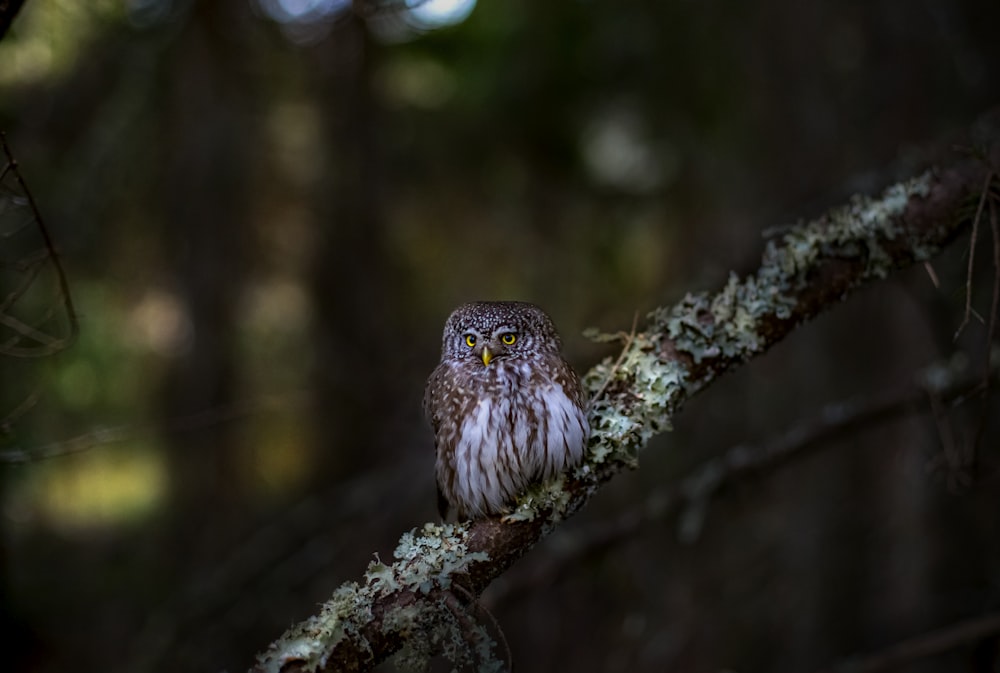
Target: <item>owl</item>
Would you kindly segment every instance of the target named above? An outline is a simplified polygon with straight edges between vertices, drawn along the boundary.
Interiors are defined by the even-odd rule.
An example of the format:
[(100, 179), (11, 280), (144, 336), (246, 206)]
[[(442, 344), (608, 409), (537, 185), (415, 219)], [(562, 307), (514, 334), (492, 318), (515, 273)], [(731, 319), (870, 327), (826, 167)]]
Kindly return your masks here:
[(560, 354), (561, 340), (549, 316), (537, 306), (523, 302), (474, 302), (459, 307), (449, 316), (444, 327), (441, 360), (426, 384), (423, 407), (435, 434), (438, 507), (444, 519), (450, 504), (460, 520), (477, 519), (503, 512), (530, 483), (546, 479), (581, 462), (589, 434), (584, 395), (578, 376)]

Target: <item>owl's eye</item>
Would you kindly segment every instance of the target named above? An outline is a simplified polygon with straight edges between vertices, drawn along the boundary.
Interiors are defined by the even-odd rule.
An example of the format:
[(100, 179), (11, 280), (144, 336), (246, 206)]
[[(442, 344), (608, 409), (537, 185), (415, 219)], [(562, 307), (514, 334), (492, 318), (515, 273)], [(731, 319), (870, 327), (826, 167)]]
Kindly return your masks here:
[(475, 335), (469, 334), (465, 336), (465, 342), (467, 346), (471, 348), (475, 346), (476, 342), (476, 338)]
[(502, 335), (501, 338), (502, 342), (506, 345), (513, 345), (517, 340), (516, 334), (508, 332)]

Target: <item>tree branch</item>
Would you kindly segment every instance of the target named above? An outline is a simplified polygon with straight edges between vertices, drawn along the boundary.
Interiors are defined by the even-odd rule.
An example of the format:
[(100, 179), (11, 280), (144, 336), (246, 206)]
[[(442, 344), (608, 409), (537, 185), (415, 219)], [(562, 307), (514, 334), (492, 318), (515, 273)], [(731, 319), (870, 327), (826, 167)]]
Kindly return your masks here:
[[(863, 285), (884, 278), (897, 269), (926, 261), (968, 226), (968, 201), (976, 198), (990, 168), (982, 156), (953, 156), (918, 176), (891, 186), (878, 198), (857, 197), (812, 222), (789, 229), (778, 241), (768, 241), (758, 272), (740, 280), (734, 273), (719, 293), (690, 294), (673, 307), (660, 307), (649, 314), (645, 328), (631, 336), (616, 364), (609, 359), (593, 368), (583, 379), (591, 395), (603, 391), (590, 410), (592, 434), (585, 463), (570, 474), (523, 495), (512, 515), (459, 525), (428, 525), (402, 536), (390, 566), (373, 560), (361, 582), (344, 583), (316, 615), (290, 629), (259, 656), (254, 671), (365, 671), (394, 653), (419, 662), (436, 653), (473, 658), (483, 666), (492, 652), (471, 652), (442, 598), (456, 583), (463, 589), (452, 596), (465, 605), (564, 519), (579, 510), (602, 484), (626, 468), (634, 467), (639, 450), (656, 434), (669, 429), (671, 419), (684, 402), (722, 374), (763, 353), (797, 327)], [(989, 143), (985, 157), (1000, 154), (1000, 116), (985, 124)], [(504, 664), (496, 659), (493, 668), (500, 670)]]
[(872, 673), (893, 669), (918, 659), (942, 653), (973, 641), (994, 637), (1000, 633), (1000, 613), (994, 613), (977, 618), (971, 618), (925, 634), (900, 642), (882, 651), (868, 655), (851, 658), (829, 669), (823, 673)]
[[(969, 363), (963, 355), (957, 355), (948, 362), (940, 362), (918, 372), (902, 384), (871, 395), (855, 397), (826, 405), (816, 414), (757, 444), (740, 444), (705, 462), (672, 485), (655, 489), (644, 497), (643, 501), (609, 519), (597, 521), (562, 538), (547, 551), (543, 562), (534, 564), (530, 573), (508, 580), (509, 574), (492, 585), (487, 596), (490, 606), (500, 605), (531, 590), (551, 585), (569, 568), (603, 552), (635, 534), (645, 525), (680, 513), (680, 536), (683, 542), (692, 542), (699, 535), (712, 500), (734, 486), (758, 477), (772, 475), (781, 467), (814, 454), (835, 438), (871, 425), (911, 414), (925, 412), (935, 399), (942, 403), (959, 404), (978, 391), (988, 397), (988, 390), (982, 391), (982, 372), (969, 372)], [(991, 379), (1000, 374), (1000, 362), (996, 362), (988, 369)]]
[[(0, 344), (0, 355), (16, 357), (45, 357), (65, 349), (74, 343), (79, 334), (79, 320), (75, 310), (67, 278), (51, 235), (42, 217), (38, 206), (19, 169), (19, 165), (7, 143), (5, 134), (0, 131), (0, 150), (6, 162), (0, 172), (0, 186), (8, 174), (12, 175), (21, 196), (26, 200), (32, 215), (31, 221), (36, 225), (44, 243), (44, 250), (29, 256), (18, 265), (24, 277), (19, 285), (5, 297), (0, 305), (0, 323), (16, 333), (5, 342)], [(65, 336), (55, 337), (10, 315), (7, 311), (20, 300), (37, 277), (45, 262), (51, 262), (59, 292), (59, 304), (64, 312), (68, 326), (68, 332)], [(48, 309), (37, 322), (43, 324), (51, 320), (56, 313), (55, 309)], [(25, 338), (29, 345), (17, 345)], [(4, 0), (0, 0), (0, 12), (3, 8), (2, 4)]]

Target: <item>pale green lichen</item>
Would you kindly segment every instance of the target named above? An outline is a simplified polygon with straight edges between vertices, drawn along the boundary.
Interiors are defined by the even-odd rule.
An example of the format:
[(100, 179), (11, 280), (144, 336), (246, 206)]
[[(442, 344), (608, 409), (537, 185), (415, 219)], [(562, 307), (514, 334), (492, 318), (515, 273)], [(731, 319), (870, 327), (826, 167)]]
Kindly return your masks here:
[[(589, 416), (592, 435), (586, 462), (576, 470), (575, 476), (584, 477), (593, 466), (622, 463), (628, 466), (636, 465), (638, 449), (646, 444), (653, 435), (670, 429), (669, 416), (683, 390), (683, 382), (687, 372), (678, 363), (662, 359), (657, 354), (660, 346), (644, 332), (628, 336), (618, 335), (628, 343), (618, 360), (608, 359), (590, 371), (584, 379), (584, 385), (592, 397)], [(623, 385), (628, 392), (627, 400), (616, 398), (614, 391)], [(597, 340), (602, 340), (603, 335), (591, 334)]]
[(478, 673), (500, 673), (508, 668), (496, 654), (496, 643), (490, 636), (484, 625), (468, 613), (458, 615), (446, 610), (442, 613), (448, 617), (441, 624), (446, 627), (435, 632), (435, 644), (440, 646), (442, 654), (448, 660), (459, 670), (474, 670)]
[(768, 344), (764, 321), (772, 318), (787, 319), (796, 305), (796, 295), (809, 281), (809, 271), (815, 268), (818, 259), (825, 257), (850, 257), (865, 260), (865, 269), (857, 281), (885, 277), (892, 269), (893, 261), (882, 243), (900, 236), (899, 218), (913, 197), (928, 195), (930, 188), (930, 173), (892, 186), (877, 198), (856, 196), (844, 207), (832, 210), (818, 220), (791, 228), (783, 236), (779, 244), (770, 240), (765, 248), (761, 266), (757, 273), (742, 279), (732, 274), (724, 288), (714, 295), (704, 294), (688, 295), (676, 306), (659, 309), (652, 314), (655, 328), (667, 335), (676, 350), (688, 353), (697, 365), (707, 358), (725, 357), (732, 360), (743, 361), (759, 353)]
[[(488, 561), (489, 557), (485, 552), (469, 552), (467, 544), (468, 525), (427, 523), (419, 532), (415, 529), (403, 535), (393, 554), (397, 562), (388, 567), (377, 559), (371, 562), (365, 576), (366, 584), (383, 595), (404, 587), (428, 597), (434, 589), (449, 590), (455, 573), (466, 570), (471, 563)], [(383, 627), (399, 634), (404, 638), (404, 646), (393, 659), (403, 670), (425, 670), (428, 659), (435, 653), (441, 653), (458, 667), (468, 666), (475, 659), (482, 671), (484, 664), (489, 671), (495, 659), (489, 646), (481, 653), (482, 644), (477, 636), (474, 646), (467, 642), (469, 628), (480, 628), (470, 614), (465, 622), (463, 632), (456, 617), (440, 599), (429, 599), (390, 610), (383, 618)]]
[[(930, 174), (889, 187), (879, 198), (854, 197), (849, 204), (815, 221), (789, 229), (779, 242), (767, 242), (759, 272), (741, 280), (734, 273), (720, 293), (690, 294), (672, 308), (659, 308), (650, 314), (650, 331), (631, 335), (587, 333), (594, 341), (623, 341), (627, 344), (619, 360), (609, 358), (589, 371), (583, 382), (592, 399), (589, 415), (592, 432), (586, 460), (573, 474), (577, 479), (635, 464), (637, 452), (654, 434), (669, 429), (669, 420), (681, 401), (710, 380), (714, 371), (702, 372), (697, 380), (691, 381), (689, 367), (672, 353), (684, 353), (696, 364), (716, 358), (743, 361), (760, 352), (768, 343), (765, 320), (789, 318), (796, 306), (796, 293), (805, 287), (818, 259), (829, 257), (863, 258), (866, 267), (858, 282), (888, 274), (893, 263), (882, 243), (900, 236), (898, 220), (912, 198), (930, 193)], [(303, 670), (314, 671), (323, 666), (336, 644), (349, 637), (365, 648), (360, 629), (372, 620), (372, 607), (377, 598), (398, 590), (409, 590), (428, 599), (389, 610), (383, 617), (383, 629), (400, 634), (406, 641), (396, 663), (423, 671), (431, 654), (443, 652), (457, 667), (475, 665), (481, 670), (503, 670), (493, 653), (495, 645), (479, 622), (429, 597), (434, 589), (448, 590), (452, 575), (489, 558), (484, 552), (470, 553), (466, 545), (468, 526), (426, 524), (419, 534), (415, 530), (402, 536), (390, 566), (376, 558), (368, 567), (363, 584), (349, 583), (340, 588), (317, 615), (290, 630), (259, 657), (258, 671), (278, 672), (286, 663), (298, 662)], [(559, 520), (573, 503), (561, 477), (524, 494), (508, 521), (532, 520), (541, 509), (552, 511), (551, 521)], [(916, 250), (917, 259), (926, 259), (937, 249), (930, 246)], [(597, 479), (591, 479), (586, 491), (596, 490)]]
[(425, 618), (426, 606), (417, 604), (399, 607), (389, 612), (383, 620), (384, 628), (391, 631), (400, 633), (406, 644), (392, 656), (391, 660), (396, 668), (402, 671), (422, 672), (426, 670), (430, 660), (434, 653), (429, 639), (419, 637)]
[(831, 210), (823, 217), (806, 225), (793, 229), (785, 238), (786, 245), (780, 251), (781, 256), (794, 252), (797, 269), (806, 269), (820, 255), (850, 255), (864, 258), (866, 265), (864, 279), (887, 277), (892, 267), (892, 260), (881, 242), (894, 240), (900, 233), (900, 217), (914, 197), (924, 197), (929, 194), (932, 175), (928, 172), (909, 180), (892, 185), (877, 198), (855, 194), (845, 206)]
[(504, 522), (533, 521), (541, 511), (548, 511), (550, 522), (555, 523), (561, 520), (570, 502), (570, 495), (565, 486), (565, 476), (561, 474), (554, 478), (542, 483), (532, 485), (528, 490), (518, 496), (514, 510), (503, 517)]
[(315, 671), (325, 666), (329, 655), (340, 641), (349, 636), (356, 636), (363, 625), (371, 621), (371, 597), (357, 583), (351, 582), (339, 587), (328, 602), (323, 604), (319, 613), (296, 625), (258, 657), (257, 670), (279, 673), (286, 664), (297, 661), (304, 671)]
[(439, 655), (447, 659), (458, 670), (474, 670), (484, 672), (504, 671), (506, 667), (496, 655), (496, 643), (471, 610), (454, 601), (449, 605), (440, 599), (417, 605), (411, 605), (399, 608), (386, 617), (386, 626), (402, 634), (406, 644), (390, 658), (394, 666), (400, 670), (418, 672), (426, 671), (433, 657)]
[[(419, 532), (415, 529), (403, 535), (394, 553), (396, 560), (391, 566), (377, 558), (370, 563), (361, 584), (351, 582), (341, 586), (321, 608), (320, 613), (295, 626), (258, 657), (257, 670), (278, 673), (287, 663), (296, 662), (304, 671), (315, 671), (325, 667), (329, 656), (340, 642), (349, 637), (363, 649), (368, 647), (360, 630), (373, 619), (372, 609), (378, 597), (400, 590), (408, 590), (425, 596), (434, 588), (449, 589), (454, 573), (465, 570), (471, 563), (485, 561), (489, 558), (485, 552), (469, 552), (467, 545), (468, 526), (448, 524), (442, 525), (428, 523)], [(439, 639), (449, 632), (450, 626), (441, 633), (428, 635), (439, 621), (442, 607), (433, 601), (417, 603), (392, 610), (383, 616), (383, 627), (399, 632), (409, 642), (432, 636)]]
[(467, 524), (440, 524), (426, 523), (418, 536), (414, 530), (402, 535), (393, 556), (402, 563), (393, 564), (392, 582), (386, 579), (386, 573), (375, 565), (375, 581), (379, 582), (385, 592), (403, 586), (415, 589), (425, 594), (435, 587), (449, 588), (452, 574), (467, 567), (471, 563), (489, 560), (485, 552), (469, 553), (466, 542)]
[(706, 293), (688, 295), (678, 304), (670, 308), (660, 308), (651, 315), (656, 329), (664, 334), (676, 350), (687, 353), (697, 365), (705, 360), (722, 357), (741, 360), (760, 349), (763, 341), (760, 326), (761, 318), (771, 315), (788, 315), (795, 301), (784, 294), (780, 285), (775, 285), (753, 276), (741, 280), (733, 273), (724, 288), (714, 295)]
[(634, 460), (634, 454), (625, 448), (641, 437), (641, 423), (619, 407), (609, 404), (595, 404), (590, 413), (590, 424), (594, 435), (588, 447), (588, 460), (580, 469), (586, 469), (590, 464), (597, 465), (610, 463), (619, 460), (630, 463)]
[[(670, 350), (686, 354), (697, 365), (709, 360), (746, 361), (768, 346), (767, 321), (789, 319), (797, 305), (797, 294), (809, 282), (809, 274), (820, 258), (834, 256), (864, 259), (866, 269), (857, 281), (888, 275), (893, 262), (882, 243), (900, 236), (898, 220), (912, 198), (929, 194), (930, 174), (892, 186), (877, 198), (855, 196), (846, 207), (833, 210), (815, 221), (788, 229), (779, 242), (767, 242), (759, 272), (742, 279), (732, 273), (720, 292), (689, 294), (673, 307), (658, 309), (650, 314), (650, 332), (635, 334), (603, 334), (591, 328), (585, 335), (597, 342), (623, 341), (627, 344), (619, 361), (607, 359), (588, 373), (583, 382), (594, 398), (589, 417), (593, 435), (586, 464), (576, 472), (579, 478), (588, 467), (614, 463), (635, 464), (636, 449), (645, 445), (652, 434), (669, 429), (669, 420), (680, 400), (693, 393), (687, 367), (669, 356)], [(623, 384), (631, 396), (625, 400), (600, 396), (605, 390), (613, 391), (616, 383)], [(714, 375), (710, 369), (692, 384), (701, 389)]]

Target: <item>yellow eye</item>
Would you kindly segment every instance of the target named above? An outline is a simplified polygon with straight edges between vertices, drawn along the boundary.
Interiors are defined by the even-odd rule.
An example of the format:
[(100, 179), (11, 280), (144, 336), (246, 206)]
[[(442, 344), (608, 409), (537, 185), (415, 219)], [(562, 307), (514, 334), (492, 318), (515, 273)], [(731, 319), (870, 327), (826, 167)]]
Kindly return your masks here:
[(513, 345), (516, 340), (516, 335), (513, 333), (504, 333), (501, 338), (502, 342), (506, 345)]
[(470, 334), (465, 336), (465, 341), (466, 345), (471, 348), (475, 346), (476, 342), (476, 338), (475, 335)]

